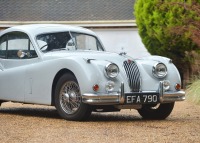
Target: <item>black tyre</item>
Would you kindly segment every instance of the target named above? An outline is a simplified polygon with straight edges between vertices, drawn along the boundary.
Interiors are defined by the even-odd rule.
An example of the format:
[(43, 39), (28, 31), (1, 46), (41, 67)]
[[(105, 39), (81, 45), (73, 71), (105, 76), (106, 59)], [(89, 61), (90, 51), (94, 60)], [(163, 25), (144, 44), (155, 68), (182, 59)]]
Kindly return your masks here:
[(170, 114), (172, 111), (174, 107), (174, 103), (175, 105), (174, 101), (173, 103), (168, 103), (153, 105), (149, 104), (147, 105), (143, 105), (141, 109), (138, 109), (139, 114), (144, 118), (142, 119), (147, 119), (162, 120), (166, 119)]
[(91, 112), (89, 108), (89, 105), (82, 103), (80, 89), (77, 81), (75, 77), (71, 74), (63, 74), (65, 75), (61, 76), (57, 83), (55, 90), (55, 95), (54, 93), (55, 99), (55, 106), (58, 112), (61, 117), (67, 120), (71, 120), (80, 121), (87, 119), (90, 116)]
[(0, 99), (0, 107), (1, 105), (4, 101), (1, 101)]

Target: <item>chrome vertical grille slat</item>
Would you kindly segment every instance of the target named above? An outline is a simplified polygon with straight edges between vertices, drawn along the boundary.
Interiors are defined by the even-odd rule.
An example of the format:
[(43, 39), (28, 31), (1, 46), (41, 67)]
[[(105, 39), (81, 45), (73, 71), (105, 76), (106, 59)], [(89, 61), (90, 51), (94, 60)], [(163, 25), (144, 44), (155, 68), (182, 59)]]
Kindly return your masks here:
[(133, 61), (124, 61), (124, 69), (125, 69), (129, 84), (130, 88), (131, 88), (132, 92), (139, 92), (140, 90), (140, 73), (138, 68), (135, 62)]

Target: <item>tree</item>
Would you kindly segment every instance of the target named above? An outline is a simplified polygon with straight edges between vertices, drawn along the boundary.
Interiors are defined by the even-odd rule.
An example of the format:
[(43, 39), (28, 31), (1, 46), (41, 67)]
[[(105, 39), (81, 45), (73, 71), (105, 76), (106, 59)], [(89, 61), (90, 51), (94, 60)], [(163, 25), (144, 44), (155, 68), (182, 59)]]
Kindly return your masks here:
[(156, 55), (166, 56), (172, 59), (184, 78), (187, 79), (190, 72), (192, 71), (191, 66), (195, 59), (191, 55), (191, 53), (198, 53), (200, 50), (200, 45), (194, 40), (198, 41), (199, 40), (196, 36), (197, 33), (193, 32), (200, 28), (193, 23), (199, 24), (199, 9), (196, 10), (195, 5), (199, 4), (200, 0), (141, 0), (137, 0), (134, 6), (137, 26), (138, 26), (139, 32), (143, 42), (147, 49), (151, 54)]
[(186, 17), (183, 22), (184, 22), (184, 24), (180, 26), (176, 27), (172, 27), (171, 30), (171, 32), (176, 34), (177, 35), (181, 35), (185, 33), (188, 33), (188, 38), (190, 38), (193, 42), (194, 43), (199, 47), (200, 47), (200, 37), (199, 39), (200, 35), (200, 1), (195, 1), (197, 2), (193, 2), (190, 6), (189, 4), (177, 3), (173, 3), (171, 4), (178, 5), (185, 8), (185, 10), (193, 12), (194, 17), (190, 18)]

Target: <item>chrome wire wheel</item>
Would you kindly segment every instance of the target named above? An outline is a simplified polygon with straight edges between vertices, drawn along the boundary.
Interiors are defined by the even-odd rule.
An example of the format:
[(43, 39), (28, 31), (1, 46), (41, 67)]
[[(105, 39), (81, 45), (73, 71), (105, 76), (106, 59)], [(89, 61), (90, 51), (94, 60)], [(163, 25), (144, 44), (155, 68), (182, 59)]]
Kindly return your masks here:
[(77, 83), (73, 81), (69, 81), (65, 82), (61, 88), (59, 96), (59, 100), (61, 107), (65, 113), (66, 112), (68, 114), (73, 114), (79, 109), (81, 102), (81, 96), (79, 87)]
[(73, 74), (69, 73), (65, 73), (67, 74), (63, 74), (58, 80), (55, 87), (54, 98), (54, 100), (55, 106), (58, 112), (61, 117), (67, 120), (81, 121), (85, 120), (89, 117), (91, 113), (91, 108), (90, 110), (89, 105), (82, 103), (81, 96), (81, 91), (78, 82), (76, 78)]

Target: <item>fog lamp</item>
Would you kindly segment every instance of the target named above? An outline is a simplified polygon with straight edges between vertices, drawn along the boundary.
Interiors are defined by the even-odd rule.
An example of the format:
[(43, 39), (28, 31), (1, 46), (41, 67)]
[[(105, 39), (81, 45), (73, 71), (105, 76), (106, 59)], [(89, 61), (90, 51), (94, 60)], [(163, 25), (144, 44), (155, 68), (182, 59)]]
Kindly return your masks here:
[(170, 81), (168, 80), (164, 80), (163, 82), (163, 86), (165, 91), (169, 90), (170, 86)]
[(115, 83), (112, 81), (108, 81), (105, 86), (106, 91), (109, 91), (107, 92), (113, 91), (114, 87), (115, 87)]

